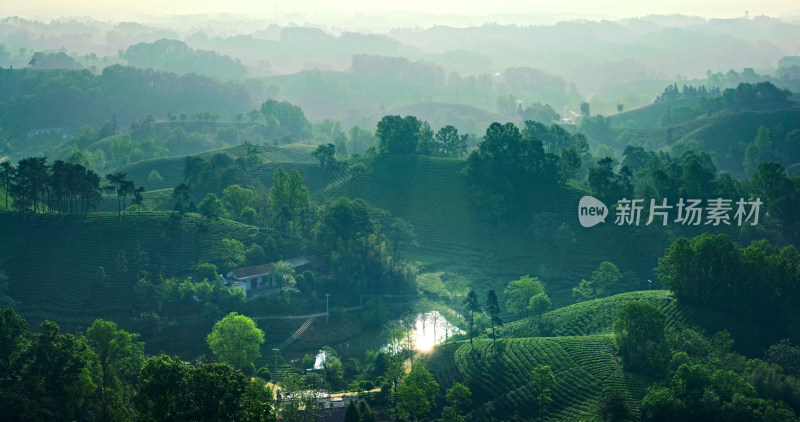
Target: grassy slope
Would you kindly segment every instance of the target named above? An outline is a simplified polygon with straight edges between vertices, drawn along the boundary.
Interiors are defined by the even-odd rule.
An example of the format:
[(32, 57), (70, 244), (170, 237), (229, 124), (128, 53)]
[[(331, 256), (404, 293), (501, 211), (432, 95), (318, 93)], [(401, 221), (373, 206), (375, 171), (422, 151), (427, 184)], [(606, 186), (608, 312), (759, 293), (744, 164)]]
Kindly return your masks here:
[(636, 411), (646, 388), (652, 381), (646, 378), (624, 372), (614, 354), (613, 337), (607, 334), (579, 337), (524, 338), (502, 339), (493, 344), (491, 340), (485, 339), (476, 340), (473, 347), (466, 342), (453, 353), (452, 358), (462, 379), (466, 380), (473, 393), (474, 403), (479, 405), (465, 418), (470, 421), (518, 419), (523, 420), (538, 420), (538, 415), (531, 411), (538, 408), (537, 399), (533, 391), (531, 375), (534, 368), (539, 365), (549, 365), (554, 372), (555, 380), (551, 395), (553, 402), (547, 407), (546, 420), (594, 420), (595, 409), (606, 390), (621, 391), (626, 398), (630, 409)]
[(479, 135), (494, 122), (504, 122), (514, 120), (516, 116), (511, 117), (502, 115), (479, 108), (467, 105), (436, 102), (424, 102), (400, 107), (386, 112), (387, 115), (415, 116), (422, 120), (429, 122), (435, 130), (446, 125), (453, 125), (462, 133), (475, 133)]
[[(787, 133), (800, 128), (800, 109), (796, 102), (770, 106), (773, 107), (766, 110), (744, 111), (727, 111), (710, 116), (704, 115), (687, 122), (666, 127), (659, 126), (659, 119), (666, 112), (668, 107), (675, 107), (685, 105), (693, 106), (700, 102), (696, 99), (664, 103), (656, 103), (637, 109), (611, 116), (611, 126), (629, 131), (638, 138), (649, 139), (654, 147), (667, 147), (679, 141), (699, 141), (701, 149), (710, 153), (717, 160), (719, 167), (737, 177), (744, 177), (741, 163), (728, 163), (726, 157), (732, 145), (739, 143), (748, 144), (754, 139), (760, 125), (771, 129), (781, 124)], [(791, 174), (797, 174), (797, 170), (793, 169)]]
[(610, 260), (619, 264), (625, 270), (633, 270), (643, 275), (653, 268), (652, 254), (660, 254), (668, 244), (652, 238), (619, 237), (620, 227), (581, 228), (576, 218), (578, 201), (583, 194), (580, 189), (569, 187), (541, 191), (530, 206), (534, 210), (529, 224), (499, 226), (476, 218), (471, 207), (468, 180), (462, 173), (465, 163), (461, 160), (402, 155), (379, 157), (367, 171), (326, 191), (326, 197), (344, 196), (362, 199), (410, 222), (414, 227), (419, 245), (410, 251), (408, 259), (427, 265), (433, 270), (459, 272), (472, 276), (481, 295), (493, 287), (502, 295), (503, 287), (510, 281), (526, 274), (540, 276), (548, 285), (548, 291), (556, 306), (563, 306), (571, 302), (571, 289), (583, 278), (587, 278), (602, 260)]
[[(129, 179), (134, 181), (137, 186), (144, 186), (149, 190), (172, 188), (183, 182), (183, 169), (186, 157), (172, 157), (141, 161), (116, 169), (127, 173)], [(282, 163), (289, 163), (311, 165), (317, 161), (310, 155), (310, 151), (302, 146), (289, 145), (284, 147), (260, 146), (264, 152), (265, 166), (268, 169)], [(242, 146), (236, 146), (218, 149), (196, 155), (208, 158), (217, 153), (228, 152), (237, 157), (241, 156), (244, 152)], [(148, 176), (152, 170), (156, 170), (165, 179), (162, 183), (154, 185), (148, 182)], [(273, 171), (268, 171), (270, 178)]]
[[(147, 190), (144, 195), (146, 205), (161, 207), (156, 209), (164, 209), (171, 210), (176, 201), (171, 196), (173, 188), (184, 181), (183, 172), (185, 157), (175, 157), (140, 161), (115, 170), (127, 173), (127, 177), (134, 182), (136, 186), (144, 186)], [(297, 170), (303, 176), (304, 182), (312, 193), (324, 189), (331, 178), (321, 170), (316, 160), (310, 154), (312, 146), (297, 144), (279, 147), (261, 146), (265, 163), (254, 170), (255, 177), (266, 187), (271, 186), (273, 173), (279, 168), (286, 170)], [(97, 207), (97, 211), (117, 212), (117, 199), (115, 195), (105, 195)], [(227, 152), (239, 158), (244, 151), (241, 145), (209, 151), (198, 155), (208, 158), (215, 154), (222, 152)], [(154, 169), (164, 178), (161, 183), (151, 184), (147, 178)], [(196, 195), (192, 200), (197, 204), (203, 199), (202, 195)]]
[(596, 408), (604, 393), (610, 391), (620, 391), (627, 400), (629, 408), (636, 412), (646, 389), (654, 380), (624, 371), (616, 356), (610, 329), (612, 317), (623, 303), (634, 301), (643, 301), (654, 305), (665, 312), (667, 327), (700, 327), (710, 333), (726, 328), (737, 334), (753, 335), (756, 330), (746, 322), (712, 312), (679, 304), (669, 292), (658, 290), (627, 293), (577, 304), (551, 311), (543, 316), (545, 323), (553, 324), (550, 334), (559, 337), (539, 337), (538, 318), (530, 318), (509, 324), (504, 327), (505, 338), (498, 340), (494, 346), (489, 339), (478, 339), (472, 348), (468, 342), (450, 343), (438, 347), (428, 360), (428, 366), (444, 389), (456, 382), (467, 382), (472, 390), (477, 406), (467, 419), (477, 421), (493, 417), (500, 420), (518, 417), (522, 420), (536, 420), (536, 415), (518, 410), (538, 408), (535, 399), (531, 392), (530, 379), (533, 368), (540, 364), (552, 366), (556, 380), (552, 396), (554, 400), (548, 409), (547, 420), (594, 420)]
[(615, 127), (623, 127), (635, 129), (642, 129), (655, 128), (659, 127), (659, 122), (661, 118), (666, 112), (668, 108), (682, 106), (696, 106), (700, 101), (698, 97), (692, 99), (688, 99), (670, 102), (664, 102), (654, 103), (646, 106), (609, 116), (611, 120), (611, 125)]
[(756, 111), (749, 111), (725, 114), (706, 119), (704, 124), (683, 135), (684, 139), (701, 141), (702, 148), (707, 151), (718, 160), (722, 160), (731, 145), (738, 142), (751, 143), (756, 136), (760, 126), (771, 128), (781, 124), (787, 132), (800, 128), (800, 108), (785, 108), (787, 109)]
[[(187, 216), (182, 234), (169, 228), (166, 213), (129, 214), (120, 220), (115, 213), (65, 216), (53, 215), (24, 215), (16, 213), (0, 213), (0, 266), (9, 276), (9, 295), (17, 301), (17, 310), (35, 327), (44, 319), (54, 320), (69, 330), (78, 326), (86, 327), (95, 318), (120, 318), (128, 316), (134, 302), (132, 286), (115, 280), (118, 266), (115, 259), (119, 251), (125, 251), (128, 267), (133, 266), (137, 242), (148, 252), (150, 262), (162, 261), (166, 275), (185, 273), (198, 261), (218, 262), (222, 258), (221, 238), (236, 238), (248, 245), (257, 234), (256, 228), (224, 220), (212, 222), (208, 233), (197, 234), (196, 224), (202, 220), (197, 216)], [(104, 267), (107, 283), (100, 283), (98, 276), (98, 267)]]
[[(758, 340), (760, 330), (751, 324), (728, 315), (678, 302), (668, 290), (630, 292), (574, 304), (548, 312), (541, 317), (532, 317), (513, 322), (504, 326), (504, 335), (510, 337), (526, 337), (544, 335), (570, 336), (610, 334), (614, 316), (625, 303), (633, 301), (646, 302), (658, 308), (665, 314), (667, 327), (697, 327), (710, 333), (726, 329), (738, 340), (742, 342)], [(540, 325), (546, 327), (544, 331)]]

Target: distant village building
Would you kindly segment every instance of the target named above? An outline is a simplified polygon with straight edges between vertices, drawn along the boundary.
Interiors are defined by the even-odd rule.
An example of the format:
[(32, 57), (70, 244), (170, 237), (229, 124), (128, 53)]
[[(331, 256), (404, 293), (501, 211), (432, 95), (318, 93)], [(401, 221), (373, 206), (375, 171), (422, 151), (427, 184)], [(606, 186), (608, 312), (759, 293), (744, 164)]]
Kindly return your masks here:
[(563, 115), (560, 121), (561, 124), (569, 124), (574, 125), (576, 121), (580, 120), (580, 115), (574, 111), (570, 110), (567, 115)]
[[(300, 396), (315, 397), (321, 407), (322, 411), (319, 415), (318, 421), (323, 422), (338, 422), (344, 419), (346, 408), (350, 401), (354, 400), (358, 401), (358, 394), (339, 394), (331, 395), (326, 391), (312, 390), (308, 390), (300, 392), (295, 396), (281, 394), (283, 393), (279, 386), (275, 386), (275, 390), (276, 399), (280, 402), (286, 400), (298, 400)], [(306, 413), (305, 408), (301, 408), (300, 411), (301, 416)]]
[(29, 130), (27, 134), (27, 138), (32, 138), (42, 136), (61, 135), (61, 139), (67, 139), (68, 136), (64, 128), (38, 128)]
[[(231, 270), (223, 279), (226, 286), (232, 289), (242, 289), (247, 293), (256, 291), (260, 289), (275, 288), (279, 287), (274, 275), (270, 274), (272, 267), (274, 263), (270, 263), (261, 265)], [(304, 256), (299, 256), (286, 260), (292, 267), (297, 272), (309, 266), (312, 262), (311, 258)]]

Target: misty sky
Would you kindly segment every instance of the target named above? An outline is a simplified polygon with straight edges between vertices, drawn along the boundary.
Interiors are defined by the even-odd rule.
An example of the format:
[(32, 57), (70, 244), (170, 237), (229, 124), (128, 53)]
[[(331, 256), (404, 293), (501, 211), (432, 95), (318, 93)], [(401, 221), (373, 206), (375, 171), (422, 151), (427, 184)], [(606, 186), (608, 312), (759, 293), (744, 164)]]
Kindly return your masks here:
[(273, 18), (277, 6), (278, 14), (301, 13), (312, 15), (318, 19), (324, 17), (324, 10), (338, 15), (351, 14), (366, 14), (373, 15), (394, 12), (410, 12), (437, 15), (487, 16), (493, 14), (533, 14), (611, 19), (640, 16), (651, 14), (679, 14), (723, 18), (741, 17), (749, 10), (750, 16), (765, 15), (775, 17), (800, 16), (800, 5), (794, 0), (664, 0), (631, 2), (626, 0), (610, 0), (601, 2), (594, 0), (493, 0), (405, 0), (396, 2), (355, 0), (291, 0), (139, 0), (124, 3), (105, 0), (28, 0), (24, 1), (0, 0), (2, 15), (39, 16), (53, 17), (60, 16), (89, 16), (116, 19), (147, 15), (212, 13), (224, 13), (245, 14), (250, 17)]

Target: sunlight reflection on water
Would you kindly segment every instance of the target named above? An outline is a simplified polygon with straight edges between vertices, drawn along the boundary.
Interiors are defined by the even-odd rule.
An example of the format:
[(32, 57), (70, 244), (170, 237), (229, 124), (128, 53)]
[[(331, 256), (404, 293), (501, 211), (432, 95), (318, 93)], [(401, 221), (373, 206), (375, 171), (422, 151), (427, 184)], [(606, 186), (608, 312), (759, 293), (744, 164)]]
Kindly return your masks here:
[(415, 340), (415, 350), (425, 352), (430, 351), (433, 347), (446, 341), (446, 339), (455, 334), (460, 334), (464, 332), (452, 324), (450, 324), (437, 310), (417, 315), (415, 327), (412, 335)]

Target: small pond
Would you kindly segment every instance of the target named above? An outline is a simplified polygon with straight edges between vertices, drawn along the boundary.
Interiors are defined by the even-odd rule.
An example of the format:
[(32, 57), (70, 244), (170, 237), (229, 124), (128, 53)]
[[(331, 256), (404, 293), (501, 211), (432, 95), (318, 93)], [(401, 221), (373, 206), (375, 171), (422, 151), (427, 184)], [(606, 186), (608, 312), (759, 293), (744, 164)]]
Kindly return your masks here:
[[(402, 338), (398, 338), (395, 342), (386, 344), (383, 348), (383, 350), (394, 352), (399, 352), (402, 348), (406, 347), (410, 340), (413, 344), (415, 350), (419, 352), (430, 352), (434, 346), (443, 343), (451, 336), (455, 334), (462, 334), (465, 332), (456, 326), (450, 323), (437, 311), (431, 311), (429, 312), (417, 314), (414, 321), (414, 328), (409, 332), (405, 332)], [(323, 350), (319, 350), (316, 355), (313, 369), (317, 370), (322, 369), (327, 353)]]

